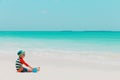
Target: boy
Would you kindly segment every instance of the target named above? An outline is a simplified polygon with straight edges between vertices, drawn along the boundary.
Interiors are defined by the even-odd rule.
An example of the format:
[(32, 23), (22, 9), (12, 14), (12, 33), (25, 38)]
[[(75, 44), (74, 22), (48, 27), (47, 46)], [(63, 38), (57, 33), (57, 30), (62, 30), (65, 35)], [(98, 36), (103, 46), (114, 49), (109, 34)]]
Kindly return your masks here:
[[(16, 61), (16, 68), (17, 72), (36, 72), (40, 71), (40, 67), (36, 68), (31, 67), (30, 65), (25, 62), (23, 58), (25, 57), (25, 51), (21, 50), (20, 51), (19, 50), (17, 54), (19, 57)], [(23, 64), (29, 68), (30, 69), (28, 69), (24, 67), (23, 68)]]

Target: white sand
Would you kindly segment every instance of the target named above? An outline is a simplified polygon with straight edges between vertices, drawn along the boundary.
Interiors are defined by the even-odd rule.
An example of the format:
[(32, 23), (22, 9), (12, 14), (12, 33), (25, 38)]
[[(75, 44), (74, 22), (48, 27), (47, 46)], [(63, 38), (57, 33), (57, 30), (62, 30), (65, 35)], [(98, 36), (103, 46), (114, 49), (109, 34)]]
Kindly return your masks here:
[(1, 54), (0, 57), (0, 80), (120, 80), (120, 66), (119, 59), (120, 57), (115, 58), (115, 60), (109, 59), (111, 58), (107, 59), (103, 58), (102, 60), (100, 59), (99, 61), (99, 57), (95, 57), (88, 55), (89, 56), (83, 55), (79, 56), (73, 55), (63, 55), (57, 54), (53, 55), (47, 54), (41, 54), (39, 55), (35, 54), (29, 55), (31, 54), (26, 54), (26, 56), (25, 60), (30, 64), (33, 66), (39, 66), (41, 67), (41, 71), (37, 73), (17, 73), (15, 70), (15, 61), (17, 57), (18, 56), (11, 54), (13, 55)]

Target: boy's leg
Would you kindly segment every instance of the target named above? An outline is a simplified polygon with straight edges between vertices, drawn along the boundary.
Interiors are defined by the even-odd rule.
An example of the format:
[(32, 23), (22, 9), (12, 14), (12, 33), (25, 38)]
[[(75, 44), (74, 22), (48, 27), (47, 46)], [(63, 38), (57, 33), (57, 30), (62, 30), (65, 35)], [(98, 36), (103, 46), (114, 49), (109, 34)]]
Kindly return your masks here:
[(26, 68), (23, 67), (23, 70), (20, 72), (30, 72), (30, 70)]
[(36, 72), (40, 71), (40, 67), (39, 67), (32, 69), (28, 69), (23, 67), (22, 71), (20, 72)]

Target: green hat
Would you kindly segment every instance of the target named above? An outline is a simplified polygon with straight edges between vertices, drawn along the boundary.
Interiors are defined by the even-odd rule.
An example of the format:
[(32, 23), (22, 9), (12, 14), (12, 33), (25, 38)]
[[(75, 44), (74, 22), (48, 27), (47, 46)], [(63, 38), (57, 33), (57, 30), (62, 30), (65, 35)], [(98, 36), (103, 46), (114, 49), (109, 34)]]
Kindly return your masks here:
[(23, 50), (19, 50), (17, 54), (19, 57), (21, 54), (25, 54), (25, 51)]

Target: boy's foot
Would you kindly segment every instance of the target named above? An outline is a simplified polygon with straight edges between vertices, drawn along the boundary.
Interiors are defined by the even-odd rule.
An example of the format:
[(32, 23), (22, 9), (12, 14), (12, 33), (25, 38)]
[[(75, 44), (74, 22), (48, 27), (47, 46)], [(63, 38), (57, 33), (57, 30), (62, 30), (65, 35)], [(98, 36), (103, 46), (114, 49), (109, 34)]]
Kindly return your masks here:
[(40, 71), (40, 67), (35, 67), (37, 68), (33, 68), (32, 72), (36, 73), (36, 72)]

